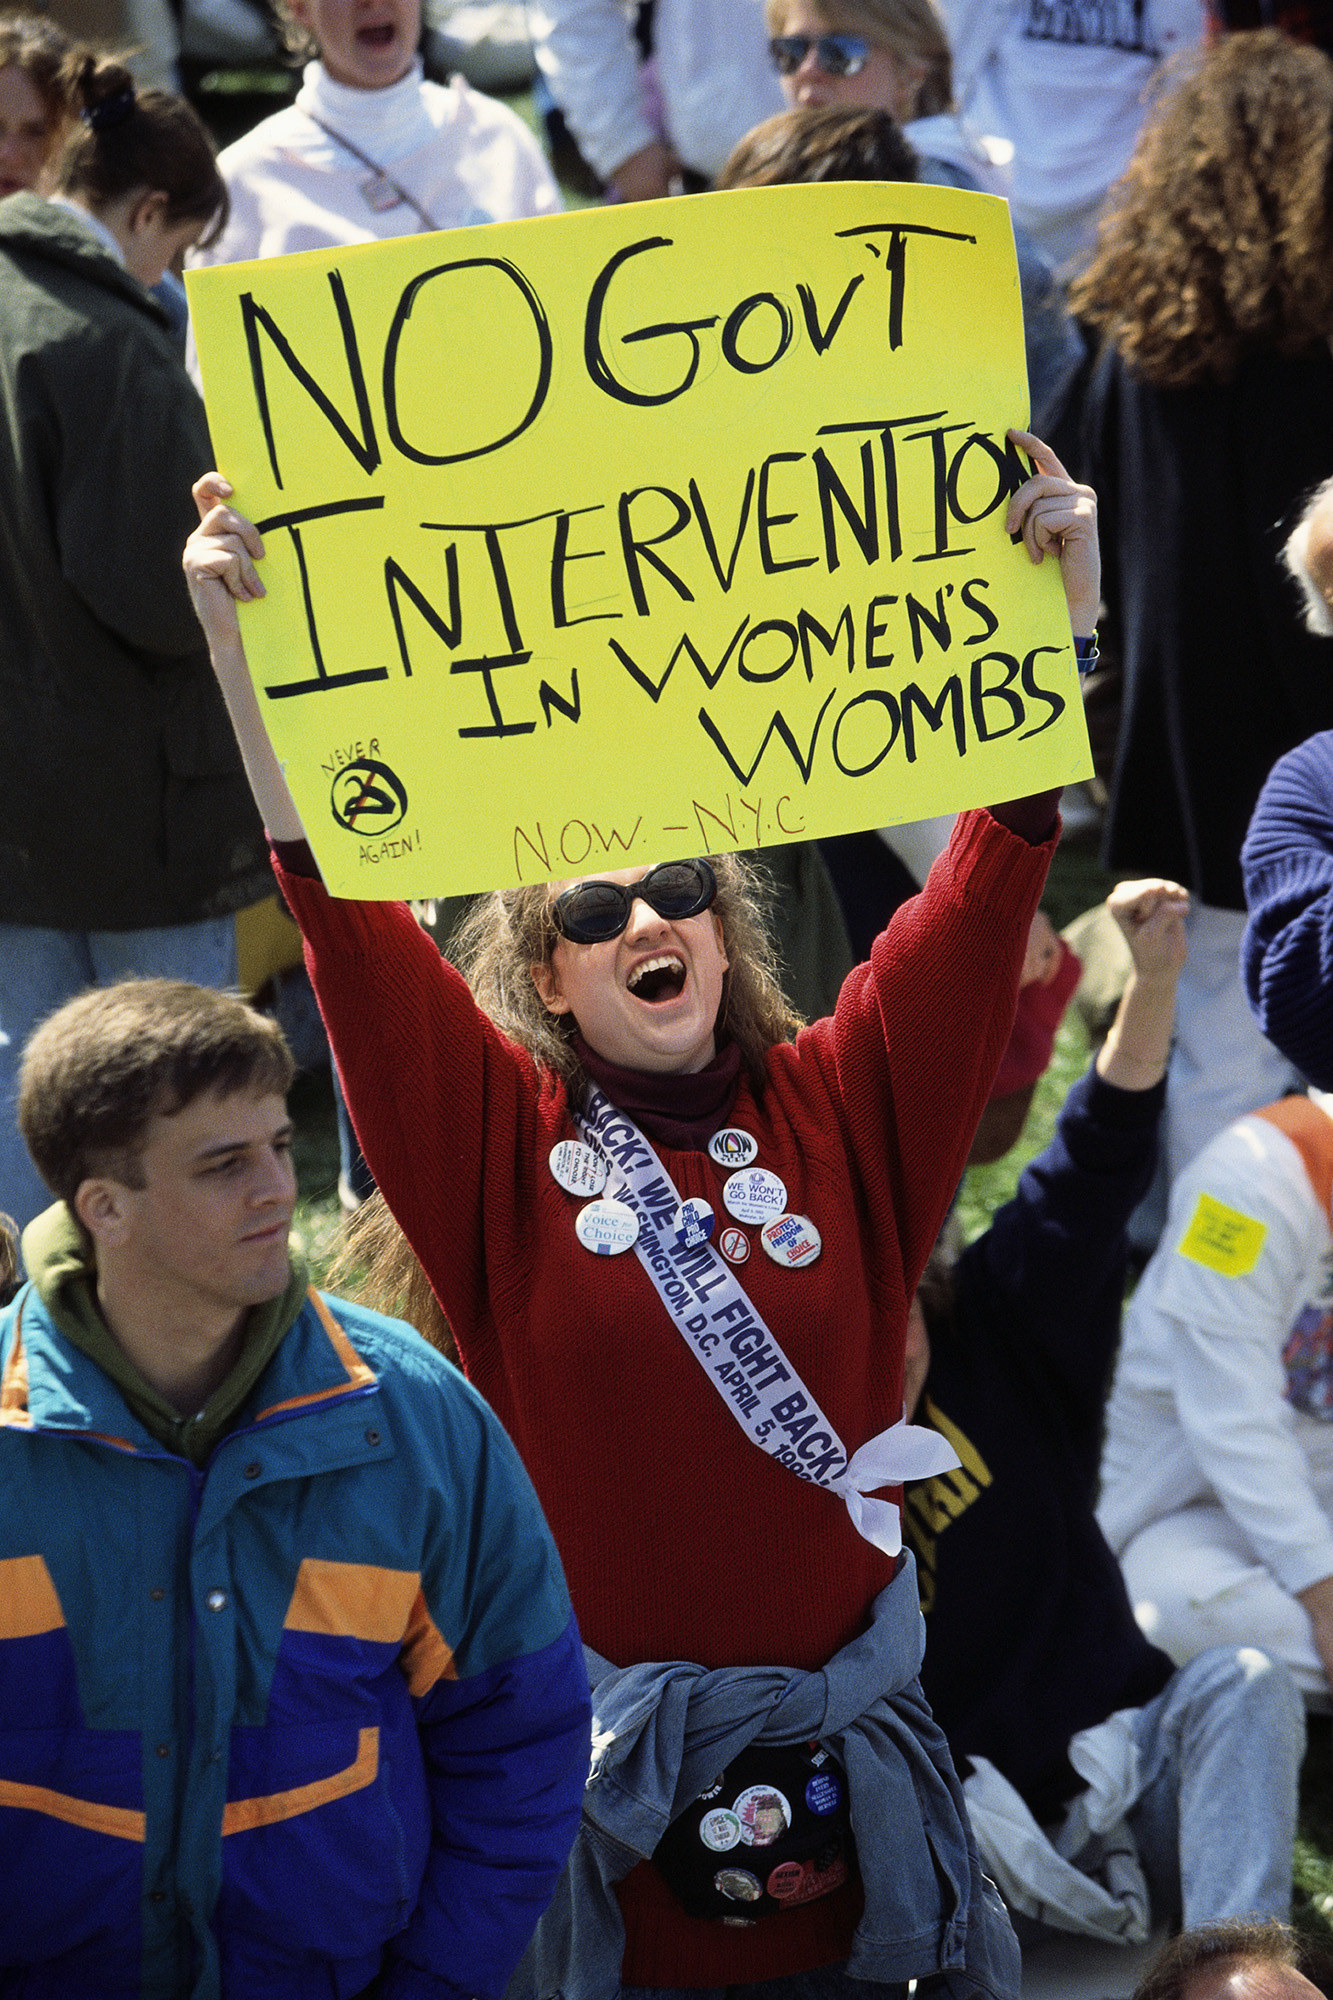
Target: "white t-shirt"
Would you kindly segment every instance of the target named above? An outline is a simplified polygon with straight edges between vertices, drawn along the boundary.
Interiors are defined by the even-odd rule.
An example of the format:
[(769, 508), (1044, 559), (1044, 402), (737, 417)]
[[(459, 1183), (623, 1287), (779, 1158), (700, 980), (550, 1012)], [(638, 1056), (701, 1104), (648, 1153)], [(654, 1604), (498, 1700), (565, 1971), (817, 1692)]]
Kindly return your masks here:
[[(317, 61), (307, 66), (295, 104), (269, 117), (218, 157), (231, 199), (230, 221), (218, 242), (192, 259), (196, 264), (222, 264), (418, 233), (432, 225), (441, 229), (558, 212), (562, 205), (558, 187), (531, 132), (508, 107), (470, 89), (460, 78), (445, 87), (423, 80), (419, 64), (397, 85), (366, 92), (337, 84)], [(350, 142), (403, 187), (431, 220), (426, 219), (314, 119)]]
[(1025, 0), (939, 0), (956, 56), (955, 87), (960, 109), (978, 130), (1000, 135), (1014, 144), (1012, 210), (1058, 265), (1088, 242), (1095, 212), (1107, 190), (1128, 165), (1145, 111), (1144, 94), (1164, 61), (1201, 41), (1205, 25), (1202, 0)]
[[(1098, 1520), (1118, 1555), (1147, 1524), (1201, 1500), (1218, 1500), (1283, 1587), (1292, 1594), (1333, 1572), (1333, 1528), (1315, 1490), (1333, 1468), (1333, 1229), (1300, 1146), (1263, 1115), (1237, 1121), (1200, 1153), (1174, 1184), (1166, 1231), (1129, 1306), (1108, 1410)], [(1312, 1153), (1333, 1157), (1333, 1119), (1311, 1105)]]

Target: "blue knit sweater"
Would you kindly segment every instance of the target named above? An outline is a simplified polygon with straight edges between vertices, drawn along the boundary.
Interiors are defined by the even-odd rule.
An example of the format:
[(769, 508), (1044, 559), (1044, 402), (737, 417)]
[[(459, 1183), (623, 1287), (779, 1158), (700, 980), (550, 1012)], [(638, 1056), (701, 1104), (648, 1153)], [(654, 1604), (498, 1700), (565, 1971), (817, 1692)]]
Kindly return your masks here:
[(1333, 1088), (1333, 730), (1317, 733), (1276, 762), (1260, 794), (1241, 853), (1249, 920), (1242, 948), (1242, 970), (1249, 1000), (1263, 1032), (1313, 1084), (1324, 1089)]

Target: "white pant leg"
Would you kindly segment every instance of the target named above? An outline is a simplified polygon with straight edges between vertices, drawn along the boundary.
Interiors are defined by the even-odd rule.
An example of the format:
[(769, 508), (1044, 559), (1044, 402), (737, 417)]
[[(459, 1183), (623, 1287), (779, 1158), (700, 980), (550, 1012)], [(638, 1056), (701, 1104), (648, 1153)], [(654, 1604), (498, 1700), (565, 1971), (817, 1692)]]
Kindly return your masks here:
[(1219, 1505), (1203, 1501), (1149, 1524), (1127, 1546), (1120, 1559), (1137, 1621), (1147, 1637), (1180, 1666), (1211, 1646), (1253, 1646), (1287, 1666), (1309, 1707), (1329, 1708), (1329, 1689), (1304, 1608), (1280, 1586), (1266, 1566), (1257, 1561), (1238, 1528)]

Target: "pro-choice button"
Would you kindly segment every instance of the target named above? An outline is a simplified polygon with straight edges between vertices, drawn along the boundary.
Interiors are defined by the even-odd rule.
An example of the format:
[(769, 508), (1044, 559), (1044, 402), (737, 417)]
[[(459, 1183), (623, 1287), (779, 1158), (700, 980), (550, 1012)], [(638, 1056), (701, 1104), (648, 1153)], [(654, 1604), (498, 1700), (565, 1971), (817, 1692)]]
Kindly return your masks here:
[(787, 1207), (787, 1191), (784, 1183), (777, 1175), (767, 1169), (752, 1167), (730, 1176), (723, 1188), (723, 1201), (728, 1213), (741, 1223), (762, 1224), (783, 1215)]
[(639, 1235), (639, 1219), (627, 1204), (610, 1198), (590, 1202), (581, 1209), (575, 1219), (575, 1228), (580, 1241), (587, 1249), (601, 1255), (618, 1255), (631, 1248)]

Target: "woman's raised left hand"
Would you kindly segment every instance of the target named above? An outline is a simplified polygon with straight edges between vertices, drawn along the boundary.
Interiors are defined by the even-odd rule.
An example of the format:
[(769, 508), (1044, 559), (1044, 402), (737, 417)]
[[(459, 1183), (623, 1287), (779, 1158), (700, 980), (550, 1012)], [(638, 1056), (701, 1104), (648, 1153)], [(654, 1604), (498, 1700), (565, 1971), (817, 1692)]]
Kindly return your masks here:
[(1073, 480), (1050, 447), (1030, 433), (1015, 429), (1008, 432), (1009, 440), (1032, 459), (1038, 470), (1010, 497), (1005, 526), (1010, 535), (1021, 534), (1031, 560), (1039, 565), (1049, 553), (1059, 561), (1073, 632), (1078, 638), (1090, 635), (1096, 627), (1100, 600), (1100, 561), (1097, 528), (1097, 497), (1091, 488)]

